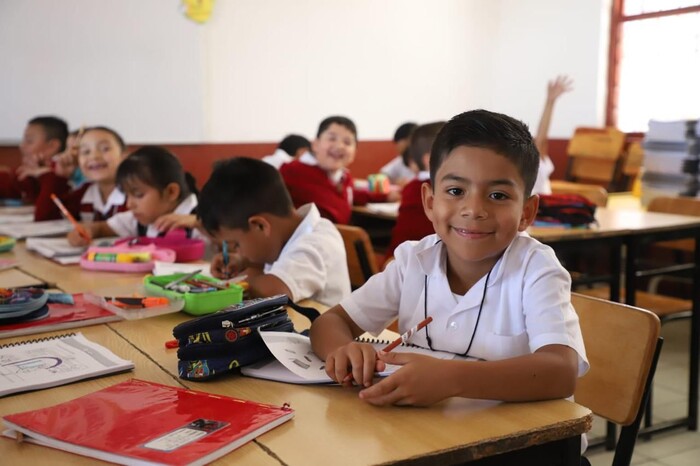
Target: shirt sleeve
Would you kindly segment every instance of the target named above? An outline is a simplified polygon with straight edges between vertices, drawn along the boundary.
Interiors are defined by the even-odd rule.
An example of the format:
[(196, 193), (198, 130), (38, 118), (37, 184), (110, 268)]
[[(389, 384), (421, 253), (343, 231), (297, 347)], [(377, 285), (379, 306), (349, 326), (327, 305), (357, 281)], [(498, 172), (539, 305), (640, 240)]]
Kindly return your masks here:
[(107, 220), (107, 224), (115, 233), (117, 235), (121, 237), (136, 236), (138, 232), (138, 228), (137, 227), (138, 223), (131, 211), (127, 211), (118, 213), (108, 219)]
[(277, 276), (289, 289), (292, 295), (290, 298), (294, 301), (302, 300), (310, 297), (325, 287), (327, 274), (333, 272), (326, 269), (326, 263), (323, 259), (322, 249), (309, 241), (305, 241), (288, 252), (283, 253), (269, 268), (266, 273)]

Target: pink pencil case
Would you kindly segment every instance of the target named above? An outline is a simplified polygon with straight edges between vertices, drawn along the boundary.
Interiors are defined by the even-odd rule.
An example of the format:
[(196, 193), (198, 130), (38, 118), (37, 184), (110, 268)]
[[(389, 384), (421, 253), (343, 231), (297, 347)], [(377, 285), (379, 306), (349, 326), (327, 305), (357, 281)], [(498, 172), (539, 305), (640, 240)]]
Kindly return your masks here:
[(134, 245), (155, 245), (155, 247), (169, 249), (175, 251), (176, 257), (175, 262), (187, 262), (199, 260), (203, 258), (205, 251), (205, 245), (204, 241), (200, 239), (188, 238), (183, 230), (175, 230), (162, 237), (151, 237), (141, 236), (121, 239), (115, 242), (115, 245), (127, 244)]
[(176, 254), (174, 250), (165, 248), (160, 248), (153, 244), (140, 246), (136, 245), (121, 244), (109, 247), (90, 247), (81, 257), (80, 266), (89, 270), (101, 271), (145, 273), (151, 272), (154, 266), (154, 261), (175, 262)]

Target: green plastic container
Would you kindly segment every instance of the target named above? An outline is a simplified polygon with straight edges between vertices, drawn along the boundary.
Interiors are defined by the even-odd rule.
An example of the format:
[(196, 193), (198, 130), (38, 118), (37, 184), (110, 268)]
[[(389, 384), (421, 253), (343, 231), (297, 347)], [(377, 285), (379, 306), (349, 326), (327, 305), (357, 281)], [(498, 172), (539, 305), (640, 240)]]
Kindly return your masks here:
[[(174, 290), (164, 289), (165, 285), (187, 274), (181, 273), (176, 274), (159, 276), (148, 275), (144, 279), (144, 285), (147, 294), (152, 295), (184, 299), (185, 303), (183, 311), (192, 315), (204, 315), (216, 312), (228, 306), (242, 302), (243, 292), (243, 288), (235, 283), (229, 284), (229, 288), (225, 290), (210, 291), (201, 293), (181, 292)], [(203, 281), (220, 283), (219, 281), (211, 277), (198, 274), (191, 278)]]

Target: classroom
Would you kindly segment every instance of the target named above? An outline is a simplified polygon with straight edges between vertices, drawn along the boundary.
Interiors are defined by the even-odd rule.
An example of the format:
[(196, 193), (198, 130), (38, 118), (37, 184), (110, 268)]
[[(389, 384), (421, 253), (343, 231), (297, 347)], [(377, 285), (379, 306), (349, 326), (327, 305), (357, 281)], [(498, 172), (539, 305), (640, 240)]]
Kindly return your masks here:
[[(5, 69), (0, 98), (0, 262), (0, 290), (44, 299), (33, 323), (4, 324), (0, 296), (0, 355), (24, 341), (75, 332), (132, 364), (130, 370), (0, 397), (0, 417), (86, 397), (133, 378), (180, 389), (270, 405), (295, 414), (227, 446), (228, 451), (190, 464), (523, 464), (614, 464), (678, 465), (695, 464), (700, 447), (697, 429), (700, 355), (700, 210), (697, 155), (700, 139), (696, 55), (699, 1), (679, 0), (669, 4), (631, 0), (459, 0), (247, 1), (25, 0), (0, 4), (0, 53)], [(265, 329), (304, 332), (308, 358), (318, 361), (322, 378), (346, 387), (256, 379), (259, 354), (185, 361), (186, 345), (173, 329), (246, 299), (281, 295), (290, 301), (267, 306)], [(517, 206), (509, 240), (462, 255), (452, 251), (463, 239), (482, 240), (476, 226), (439, 228), (447, 213), (438, 175), (461, 147), (465, 160), (487, 156), (499, 162), (471, 165), (460, 180), (496, 172), (516, 178), (484, 203)], [(435, 381), (456, 379), (447, 368), (463, 367), (490, 380), (481, 385), (459, 381), (460, 392), (441, 382), (401, 400), (371, 399), (421, 361), (422, 354), (404, 356), (409, 340), (435, 360)], [(93, 464), (94, 458), (0, 438), (0, 454), (18, 464)], [(559, 335), (547, 334), (548, 310), (528, 316), (527, 308), (547, 305), (560, 287), (565, 298), (556, 316)], [(453, 146), (446, 145), (459, 124), (489, 127), (500, 127)], [(391, 341), (404, 334), (400, 350), (375, 354), (360, 337)], [(54, 324), (60, 313), (103, 306), (99, 317)], [(530, 363), (552, 384), (520, 384)], [(513, 157), (507, 150), (506, 129), (526, 138)], [(281, 358), (251, 324), (256, 341), (267, 358)], [(516, 311), (489, 313), (490, 302), (517, 302)], [(505, 217), (481, 203), (484, 225)], [(642, 80), (632, 63), (659, 67)], [(406, 364), (398, 374), (381, 371), (385, 361)], [(397, 162), (407, 175), (394, 179), (386, 167)], [(30, 147), (37, 127), (49, 145)], [(651, 24), (663, 29), (667, 41), (651, 39)], [(136, 459), (117, 455), (96, 458), (128, 464)], [(419, 215), (426, 231), (406, 222), (409, 215)], [(626, 397), (626, 415), (609, 410)], [(519, 294), (506, 289), (511, 280), (521, 280)], [(454, 260), (472, 261), (467, 270), (453, 267)], [(222, 296), (215, 304), (204, 304), (208, 294)], [(419, 409), (373, 404), (428, 405)], [(75, 308), (51, 300), (71, 299)]]

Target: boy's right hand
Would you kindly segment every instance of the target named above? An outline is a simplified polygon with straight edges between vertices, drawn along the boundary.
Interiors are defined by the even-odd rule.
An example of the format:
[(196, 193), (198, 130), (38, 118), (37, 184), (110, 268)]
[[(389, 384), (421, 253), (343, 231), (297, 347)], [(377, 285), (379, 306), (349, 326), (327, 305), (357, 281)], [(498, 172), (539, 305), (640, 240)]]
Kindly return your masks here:
[[(75, 229), (74, 229), (68, 233), (67, 238), (68, 241), (71, 246), (89, 246), (92, 241), (86, 239)], [(91, 233), (89, 228), (85, 228), (85, 230), (90, 236)]]
[(210, 269), (211, 274), (216, 278), (225, 280), (233, 277), (242, 272), (246, 267), (246, 262), (239, 254), (229, 254), (229, 261), (228, 265), (224, 265), (223, 253), (217, 253), (212, 259)]
[(384, 362), (378, 359), (376, 351), (372, 345), (353, 341), (336, 349), (327, 356), (325, 362), (325, 370), (329, 377), (335, 381), (345, 386), (352, 386), (353, 380), (357, 385), (368, 387), (372, 385), (375, 372), (380, 372), (384, 371), (386, 366)]

